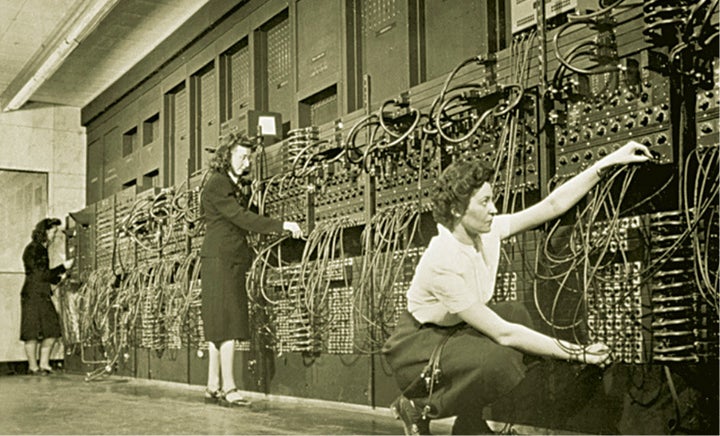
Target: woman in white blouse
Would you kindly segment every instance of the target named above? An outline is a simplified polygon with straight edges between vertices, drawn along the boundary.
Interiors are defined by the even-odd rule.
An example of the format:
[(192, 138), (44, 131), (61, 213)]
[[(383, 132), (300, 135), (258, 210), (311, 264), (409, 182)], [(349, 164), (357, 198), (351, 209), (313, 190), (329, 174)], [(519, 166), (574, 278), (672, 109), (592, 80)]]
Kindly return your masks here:
[[(418, 265), (408, 292), (408, 311), (400, 317), (397, 328), (386, 344), (383, 351), (404, 394), (390, 406), (403, 423), (406, 434), (429, 434), (429, 419), (456, 416), (453, 434), (481, 434), (490, 431), (481, 416), (483, 407), (508, 392), (522, 380), (525, 374), (523, 353), (598, 365), (609, 362), (609, 348), (604, 344), (579, 345), (549, 337), (525, 326), (530, 323), (527, 312), (513, 308), (487, 306), (493, 294), (500, 253), (501, 240), (536, 227), (565, 213), (591, 190), (608, 167), (649, 161), (653, 157), (644, 145), (631, 141), (556, 189), (542, 201), (522, 211), (500, 216), (493, 202), (492, 170), (479, 160), (458, 160), (447, 168), (438, 180), (433, 195), (433, 216), (438, 225), (438, 235), (431, 240)], [(442, 358), (442, 382), (438, 383), (432, 374), (440, 349)]]

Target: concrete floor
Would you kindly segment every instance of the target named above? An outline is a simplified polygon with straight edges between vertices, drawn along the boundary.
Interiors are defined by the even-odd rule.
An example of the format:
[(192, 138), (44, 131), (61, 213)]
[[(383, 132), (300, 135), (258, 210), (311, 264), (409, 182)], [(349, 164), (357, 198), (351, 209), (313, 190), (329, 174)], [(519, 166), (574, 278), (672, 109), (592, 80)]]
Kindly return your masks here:
[[(87, 382), (79, 375), (57, 373), (46, 377), (23, 375), (0, 376), (0, 434), (318, 434), (329, 435), (352, 434), (402, 434), (402, 424), (392, 418), (388, 409), (312, 400), (270, 396), (250, 392), (246, 395), (254, 401), (251, 408), (227, 408), (203, 403), (203, 387), (167, 382), (113, 377)], [(433, 423), (432, 432), (449, 434), (450, 424), (446, 422)]]

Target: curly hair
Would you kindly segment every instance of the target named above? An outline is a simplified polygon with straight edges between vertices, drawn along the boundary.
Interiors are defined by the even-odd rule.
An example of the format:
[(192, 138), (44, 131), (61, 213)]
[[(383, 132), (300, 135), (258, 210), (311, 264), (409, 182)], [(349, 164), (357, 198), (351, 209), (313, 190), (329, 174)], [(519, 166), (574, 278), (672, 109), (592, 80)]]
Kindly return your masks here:
[(231, 157), (234, 149), (239, 146), (243, 146), (252, 149), (255, 147), (255, 143), (245, 135), (232, 132), (220, 138), (220, 145), (215, 151), (213, 157), (210, 159), (209, 166), (212, 169), (222, 173), (228, 173), (231, 167)]
[(37, 223), (31, 235), (32, 241), (40, 244), (44, 244), (48, 242), (47, 237), (47, 231), (53, 228), (61, 225), (60, 219), (56, 218), (46, 218)]
[(467, 209), (470, 199), (483, 184), (491, 182), (493, 171), (488, 164), (478, 158), (463, 158), (454, 162), (445, 169), (434, 185), (431, 195), (433, 217), (436, 222), (450, 229), (454, 227), (457, 220), (456, 214), (463, 214)]

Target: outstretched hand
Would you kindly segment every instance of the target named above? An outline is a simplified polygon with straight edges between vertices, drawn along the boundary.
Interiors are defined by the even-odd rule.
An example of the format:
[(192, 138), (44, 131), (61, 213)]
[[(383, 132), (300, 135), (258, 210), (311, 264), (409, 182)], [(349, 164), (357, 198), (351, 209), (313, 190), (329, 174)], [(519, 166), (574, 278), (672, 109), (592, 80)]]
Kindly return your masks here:
[(646, 162), (654, 158), (647, 146), (631, 140), (623, 146), (613, 152), (602, 159), (604, 166), (622, 165), (626, 164)]
[(302, 237), (302, 231), (298, 223), (294, 222), (284, 222), (283, 225), (283, 230), (289, 232), (293, 238), (297, 239)]

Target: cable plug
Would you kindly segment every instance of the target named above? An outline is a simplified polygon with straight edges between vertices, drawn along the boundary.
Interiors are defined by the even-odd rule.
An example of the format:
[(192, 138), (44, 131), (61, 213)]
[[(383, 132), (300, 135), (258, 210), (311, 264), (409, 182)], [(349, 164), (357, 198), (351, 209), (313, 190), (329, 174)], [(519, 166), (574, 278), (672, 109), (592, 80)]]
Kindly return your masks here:
[(496, 62), (496, 57), (494, 53), (490, 53), (488, 54), (482, 54), (475, 56), (475, 60), (478, 65), (483, 65), (488, 63), (492, 63)]
[(409, 94), (406, 92), (402, 92), (398, 98), (393, 99), (394, 104), (402, 108), (405, 108), (410, 106), (410, 101)]

